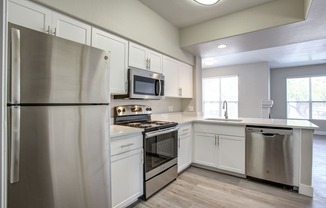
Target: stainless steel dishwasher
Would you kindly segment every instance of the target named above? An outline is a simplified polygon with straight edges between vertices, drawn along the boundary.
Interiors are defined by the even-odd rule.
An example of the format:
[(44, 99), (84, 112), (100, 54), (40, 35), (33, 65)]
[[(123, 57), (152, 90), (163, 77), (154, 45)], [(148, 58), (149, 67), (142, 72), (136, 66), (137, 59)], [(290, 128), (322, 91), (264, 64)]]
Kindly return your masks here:
[(246, 174), (247, 176), (283, 184), (293, 186), (295, 185), (294, 180), (293, 140), (293, 129), (289, 128), (276, 128), (268, 127), (246, 126)]

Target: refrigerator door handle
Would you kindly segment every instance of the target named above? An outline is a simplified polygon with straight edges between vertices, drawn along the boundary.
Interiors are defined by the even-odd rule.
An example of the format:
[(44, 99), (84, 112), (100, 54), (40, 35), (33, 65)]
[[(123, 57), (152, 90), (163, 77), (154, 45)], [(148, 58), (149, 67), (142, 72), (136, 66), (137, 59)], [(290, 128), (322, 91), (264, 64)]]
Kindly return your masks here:
[(14, 183), (19, 182), (19, 175), (20, 155), (20, 107), (16, 106), (15, 106), (11, 108), (11, 128), (10, 132), (11, 136), (11, 145), (10, 164), (10, 183)]
[(20, 103), (20, 67), (21, 63), (20, 56), (20, 30), (13, 28), (11, 28), (11, 67), (12, 65), (11, 74), (11, 103)]

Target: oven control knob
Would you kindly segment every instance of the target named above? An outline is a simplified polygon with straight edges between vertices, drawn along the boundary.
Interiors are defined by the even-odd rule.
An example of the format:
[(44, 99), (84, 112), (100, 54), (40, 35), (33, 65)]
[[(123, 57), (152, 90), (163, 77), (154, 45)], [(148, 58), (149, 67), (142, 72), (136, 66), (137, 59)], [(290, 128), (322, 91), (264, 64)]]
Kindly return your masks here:
[(146, 111), (151, 111), (152, 110), (149, 106), (147, 109), (146, 107)]
[(117, 112), (120, 113), (121, 113), (121, 109), (118, 109)]
[(124, 107), (122, 110), (122, 112), (125, 112), (126, 111)]

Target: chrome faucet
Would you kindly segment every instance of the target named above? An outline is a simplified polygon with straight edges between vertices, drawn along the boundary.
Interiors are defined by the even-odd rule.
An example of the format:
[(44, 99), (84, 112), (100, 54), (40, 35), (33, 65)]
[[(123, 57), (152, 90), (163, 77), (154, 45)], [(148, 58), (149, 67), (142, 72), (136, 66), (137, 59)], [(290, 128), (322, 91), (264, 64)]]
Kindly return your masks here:
[(227, 101), (224, 101), (223, 104), (222, 109), (225, 109), (225, 111), (224, 115), (225, 119), (228, 119), (228, 112)]

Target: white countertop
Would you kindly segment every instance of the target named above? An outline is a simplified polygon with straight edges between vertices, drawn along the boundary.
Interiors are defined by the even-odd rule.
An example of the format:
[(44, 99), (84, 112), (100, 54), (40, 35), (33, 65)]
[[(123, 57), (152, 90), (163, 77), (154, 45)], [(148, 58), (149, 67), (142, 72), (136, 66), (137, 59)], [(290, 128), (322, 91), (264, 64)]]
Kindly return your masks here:
[(234, 118), (241, 120), (241, 121), (214, 120), (207, 120), (202, 116), (193, 115), (189, 114), (177, 113), (167, 113), (165, 114), (153, 114), (152, 117), (153, 120), (164, 120), (177, 122), (181, 124), (192, 122), (201, 123), (199, 122), (206, 123), (217, 124), (240, 125), (250, 125), (261, 126), (284, 127), (291, 128), (310, 129), (316, 129), (319, 127), (307, 120), (303, 120), (281, 119), (274, 119), (252, 118)]
[[(202, 116), (192, 114), (184, 113), (166, 113), (164, 114), (152, 114), (152, 120), (156, 120), (171, 121), (179, 123), (180, 125), (193, 122), (200, 123), (204, 123), (230, 125), (240, 125), (244, 126), (249, 125), (259, 126), (280, 127), (294, 128), (305, 129), (311, 129), (313, 130), (319, 127), (307, 120), (273, 119), (251, 118), (236, 118), (242, 120), (236, 122), (232, 121), (214, 120), (207, 120)], [(123, 126), (115, 125), (111, 125), (110, 132), (111, 137), (116, 137), (128, 135), (136, 133), (141, 133), (144, 129)]]
[(110, 128), (110, 136), (112, 137), (116, 137), (128, 135), (133, 134), (139, 133), (140, 134), (142, 133), (143, 129), (130, 127), (115, 125), (111, 125)]

